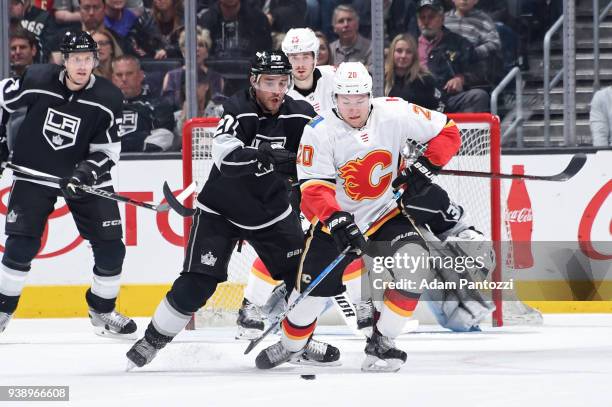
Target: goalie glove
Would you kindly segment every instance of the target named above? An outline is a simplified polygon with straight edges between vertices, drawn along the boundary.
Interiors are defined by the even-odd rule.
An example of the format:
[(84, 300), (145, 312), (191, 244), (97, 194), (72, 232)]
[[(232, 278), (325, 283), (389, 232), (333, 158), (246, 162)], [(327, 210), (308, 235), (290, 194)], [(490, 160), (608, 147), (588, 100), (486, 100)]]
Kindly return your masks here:
[(327, 219), (326, 224), (339, 251), (341, 252), (349, 247), (348, 255), (354, 257), (358, 257), (362, 255), (367, 243), (363, 235), (355, 223), (354, 218), (352, 214), (344, 211), (336, 211)]
[(407, 184), (406, 191), (403, 195), (405, 197), (417, 195), (423, 191), (428, 186), (432, 183), (433, 178), (441, 168), (433, 164), (425, 156), (420, 156), (412, 165), (401, 171), (400, 175), (392, 181), (393, 188), (397, 188), (404, 184)]
[(277, 144), (272, 144), (267, 142), (263, 142), (258, 145), (257, 158), (258, 160), (264, 168), (272, 168), (277, 172), (287, 175), (291, 175), (295, 174), (296, 158), (296, 154), (288, 150)]
[(93, 186), (97, 180), (98, 176), (95, 167), (90, 163), (86, 161), (81, 161), (76, 167), (71, 176), (62, 178), (60, 181), (60, 187), (66, 198), (76, 199), (82, 196), (85, 193), (77, 187), (82, 185)]

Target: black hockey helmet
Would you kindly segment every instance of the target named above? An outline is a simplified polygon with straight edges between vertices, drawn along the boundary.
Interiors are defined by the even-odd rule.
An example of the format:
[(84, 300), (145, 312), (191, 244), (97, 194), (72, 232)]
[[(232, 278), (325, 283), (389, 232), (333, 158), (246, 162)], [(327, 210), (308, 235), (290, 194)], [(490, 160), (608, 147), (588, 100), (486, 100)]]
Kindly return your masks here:
[(261, 51), (256, 53), (251, 65), (250, 73), (254, 75), (266, 74), (279, 75), (290, 75), (292, 71), (292, 67), (286, 55), (281, 51), (271, 50), (273, 51)]
[(78, 31), (69, 31), (65, 34), (60, 47), (60, 51), (62, 54), (66, 54), (78, 52), (94, 52), (97, 56), (98, 47), (96, 42), (91, 35), (84, 31), (76, 30)]

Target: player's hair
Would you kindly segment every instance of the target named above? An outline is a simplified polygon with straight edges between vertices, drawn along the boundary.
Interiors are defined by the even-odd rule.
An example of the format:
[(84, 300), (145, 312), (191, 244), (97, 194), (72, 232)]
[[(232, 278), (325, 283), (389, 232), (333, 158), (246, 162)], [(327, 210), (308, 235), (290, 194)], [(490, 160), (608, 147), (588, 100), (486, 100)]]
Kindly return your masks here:
[(395, 74), (394, 56), (394, 52), (399, 41), (403, 41), (407, 43), (409, 48), (413, 54), (413, 60), (407, 71), (403, 76), (403, 79), (408, 82), (422, 79), (423, 76), (429, 72), (426, 67), (422, 66), (419, 59), (417, 43), (414, 37), (409, 34), (406, 33), (402, 34), (398, 34), (392, 41), (389, 47), (385, 62), (385, 85), (384, 94), (388, 95), (394, 85), (396, 73)]
[(332, 17), (332, 24), (335, 24), (337, 17), (337, 15), (341, 12), (350, 12), (359, 24), (359, 15), (354, 7), (344, 4), (340, 4), (334, 9)]

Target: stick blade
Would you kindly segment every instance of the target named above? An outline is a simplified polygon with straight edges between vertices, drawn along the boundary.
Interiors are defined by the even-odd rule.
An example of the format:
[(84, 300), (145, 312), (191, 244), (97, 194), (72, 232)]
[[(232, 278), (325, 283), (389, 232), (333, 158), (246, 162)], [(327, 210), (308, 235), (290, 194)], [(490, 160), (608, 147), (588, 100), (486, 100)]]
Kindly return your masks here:
[(560, 181), (564, 181), (568, 180), (577, 174), (584, 166), (587, 160), (587, 156), (583, 153), (579, 153), (574, 155), (565, 170), (561, 173), (559, 175), (556, 179)]
[(190, 217), (194, 215), (196, 211), (195, 209), (185, 207), (178, 201), (172, 192), (167, 182), (165, 180), (163, 187), (163, 192), (164, 196), (168, 203), (169, 207), (179, 214), (180, 216), (185, 217)]

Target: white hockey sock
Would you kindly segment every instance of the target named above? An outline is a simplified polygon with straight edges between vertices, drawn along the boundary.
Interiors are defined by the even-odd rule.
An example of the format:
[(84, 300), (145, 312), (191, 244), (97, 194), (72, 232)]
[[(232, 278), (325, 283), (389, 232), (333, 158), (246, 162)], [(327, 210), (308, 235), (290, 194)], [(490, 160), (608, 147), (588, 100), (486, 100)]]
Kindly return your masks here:
[(22, 295), (21, 294), (24, 286), (28, 275), (28, 272), (21, 271), (14, 269), (2, 264), (0, 268), (0, 294), (13, 297)]
[(278, 282), (272, 278), (269, 272), (261, 260), (258, 257), (253, 263), (245, 290), (244, 297), (250, 302), (260, 307), (264, 306), (271, 295)]
[(383, 335), (391, 338), (395, 338), (401, 334), (407, 321), (411, 319), (413, 312), (416, 307), (420, 295), (411, 293), (401, 292), (397, 290), (392, 290), (386, 289), (384, 296), (384, 301), (381, 308), (380, 317), (376, 324), (377, 330)]
[(93, 281), (91, 287), (91, 292), (95, 295), (104, 299), (114, 299), (118, 296), (120, 288), (120, 281), (121, 275), (109, 276), (102, 276), (94, 274), (93, 277)]
[(170, 305), (166, 297), (162, 301), (158, 306), (154, 314), (151, 322), (158, 332), (166, 336), (173, 337), (183, 330), (192, 317), (192, 316), (183, 314), (178, 311)]
[[(292, 352), (296, 352), (304, 348), (308, 340), (314, 331), (316, 324), (317, 317), (322, 313), (328, 298), (326, 297), (314, 297), (308, 296), (297, 305), (281, 323), (282, 329), (281, 341), (285, 347)], [(290, 305), (300, 294), (294, 289), (289, 298)]]

